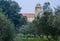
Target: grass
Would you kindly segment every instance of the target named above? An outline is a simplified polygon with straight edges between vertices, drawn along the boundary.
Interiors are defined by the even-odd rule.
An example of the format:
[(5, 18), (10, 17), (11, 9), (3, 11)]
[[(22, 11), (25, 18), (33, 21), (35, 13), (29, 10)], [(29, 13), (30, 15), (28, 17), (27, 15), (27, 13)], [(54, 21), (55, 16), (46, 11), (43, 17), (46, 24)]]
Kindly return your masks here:
[(40, 39), (36, 38), (22, 38), (22, 41), (40, 41)]
[[(48, 41), (46, 37), (44, 39), (40, 38), (22, 38), (22, 41)], [(58, 40), (59, 41), (60, 41), (60, 36)]]
[(48, 41), (46, 39), (34, 38), (22, 38), (22, 41)]
[[(21, 35), (19, 34), (16, 39), (18, 39), (15, 41), (48, 41), (47, 37), (45, 36), (42, 38), (38, 38), (34, 37), (36, 38), (32, 37), (22, 37), (25, 35)], [(58, 41), (60, 41), (60, 35), (58, 38)], [(51, 36), (47, 36), (50, 38), (51, 38)], [(52, 39), (51, 41), (53, 41)]]

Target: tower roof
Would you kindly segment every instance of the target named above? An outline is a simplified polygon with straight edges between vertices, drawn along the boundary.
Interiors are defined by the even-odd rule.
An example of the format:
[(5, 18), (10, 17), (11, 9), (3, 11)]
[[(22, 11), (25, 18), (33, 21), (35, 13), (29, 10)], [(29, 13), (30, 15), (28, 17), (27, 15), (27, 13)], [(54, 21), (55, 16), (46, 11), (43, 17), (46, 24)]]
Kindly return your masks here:
[(42, 4), (38, 3), (37, 2), (36, 7), (41, 7), (41, 5)]

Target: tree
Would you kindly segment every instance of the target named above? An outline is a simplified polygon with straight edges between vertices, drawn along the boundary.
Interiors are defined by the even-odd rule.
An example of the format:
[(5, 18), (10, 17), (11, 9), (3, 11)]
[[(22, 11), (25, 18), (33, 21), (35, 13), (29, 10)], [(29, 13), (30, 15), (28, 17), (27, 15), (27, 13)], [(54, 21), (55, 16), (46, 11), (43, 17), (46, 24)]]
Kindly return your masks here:
[(52, 23), (54, 19), (52, 18), (54, 18), (52, 10), (50, 7), (50, 3), (48, 2), (46, 2), (43, 6), (43, 16), (40, 17), (39, 14), (35, 20), (34, 20), (33, 24), (34, 22), (34, 26), (37, 30), (36, 31), (39, 36), (43, 35), (42, 36), (42, 38), (45, 34), (48, 40), (49, 41), (50, 41), (49, 36), (50, 35), (53, 33), (51, 31), (53, 30)]
[[(19, 13), (21, 9), (21, 7), (19, 7), (18, 3), (14, 1), (10, 0), (11, 1), (7, 0), (1, 0), (0, 3), (0, 8), (2, 8), (2, 12), (4, 12), (4, 14), (8, 17), (6, 18), (10, 19), (13, 23), (15, 27), (17, 33), (18, 32), (18, 28), (19, 29), (21, 25), (24, 25), (26, 21), (26, 17), (25, 17), (20, 14)], [(24, 21), (23, 22), (23, 20), (24, 20)]]
[(22, 33), (26, 35), (27, 34), (35, 34), (34, 31), (33, 24), (31, 23), (24, 25), (19, 29), (20, 33)]
[(5, 14), (12, 22), (13, 20), (13, 22), (15, 26), (19, 25), (20, 14), (19, 16), (18, 12), (20, 11), (20, 7), (17, 5), (19, 4), (14, 1), (9, 1), (5, 0), (7, 1), (0, 1), (0, 8), (2, 8), (2, 11), (6, 13)]
[(52, 31), (55, 31), (51, 33), (53, 38), (54, 38), (54, 40), (58, 41), (58, 37), (60, 34), (59, 35), (60, 29), (60, 8), (59, 5), (56, 9), (55, 7), (55, 15), (54, 20), (52, 25), (54, 26), (51, 26), (55, 29)]
[[(48, 41), (52, 41), (51, 40), (54, 41), (58, 41), (58, 37), (60, 30), (60, 7), (56, 8), (55, 9), (55, 14), (53, 13), (51, 8), (50, 7), (50, 3), (48, 2), (44, 4), (43, 9), (43, 15), (45, 15), (41, 17), (38, 15), (37, 17), (34, 21), (33, 23), (35, 28), (36, 28), (36, 31), (39, 36), (42, 34), (42, 35), (46, 35), (46, 36), (48, 40)], [(50, 38), (48, 37), (51, 36)], [(53, 39), (54, 40), (52, 40), (52, 39)]]
[(8, 19), (7, 18), (1, 10), (3, 9), (0, 9), (0, 41), (13, 41), (14, 35), (14, 26), (12, 22)]

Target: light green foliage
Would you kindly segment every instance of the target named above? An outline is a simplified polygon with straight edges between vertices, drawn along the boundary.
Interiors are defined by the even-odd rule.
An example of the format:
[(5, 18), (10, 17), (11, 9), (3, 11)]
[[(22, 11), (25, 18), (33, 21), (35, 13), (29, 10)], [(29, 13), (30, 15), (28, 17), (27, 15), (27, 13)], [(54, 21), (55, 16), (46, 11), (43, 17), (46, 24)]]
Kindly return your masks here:
[(23, 38), (22, 41), (42, 41), (40, 39), (36, 38)]

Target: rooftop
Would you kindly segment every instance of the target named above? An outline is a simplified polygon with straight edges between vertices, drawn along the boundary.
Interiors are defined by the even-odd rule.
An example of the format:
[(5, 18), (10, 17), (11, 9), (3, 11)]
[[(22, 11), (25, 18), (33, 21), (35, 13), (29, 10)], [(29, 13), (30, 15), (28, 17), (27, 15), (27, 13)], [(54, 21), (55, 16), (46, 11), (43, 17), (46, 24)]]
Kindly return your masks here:
[(35, 13), (22, 13), (23, 16), (30, 17), (30, 18), (33, 17), (31, 18), (35, 17)]

